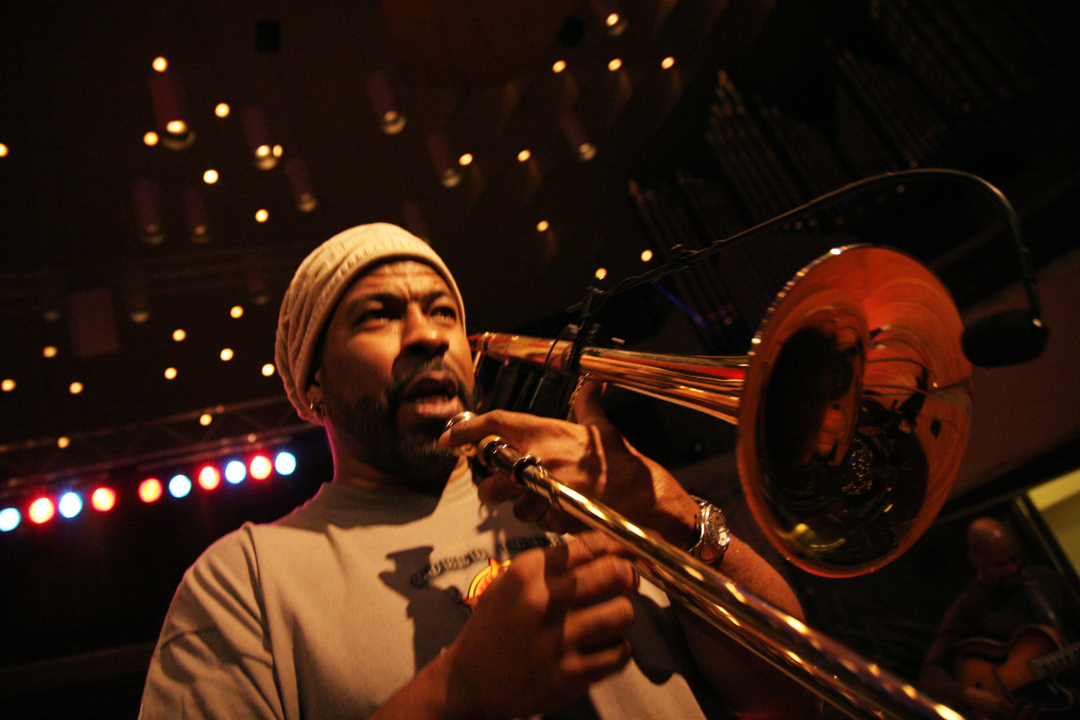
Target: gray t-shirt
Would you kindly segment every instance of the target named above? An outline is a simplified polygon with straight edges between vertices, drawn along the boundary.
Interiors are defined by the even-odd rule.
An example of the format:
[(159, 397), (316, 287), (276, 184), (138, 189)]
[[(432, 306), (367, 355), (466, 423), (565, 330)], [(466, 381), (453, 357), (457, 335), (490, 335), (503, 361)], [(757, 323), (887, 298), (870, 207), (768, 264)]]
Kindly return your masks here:
[[(160, 718), (354, 718), (368, 716), (453, 641), (472, 612), (469, 602), (489, 580), (494, 566), (527, 549), (560, 543), (561, 539), (516, 520), (508, 503), (490, 509), (480, 503), (469, 473), (453, 477), (440, 498), (407, 493), (376, 493), (337, 484), (325, 484), (313, 499), (274, 524), (248, 524), (212, 544), (186, 573), (171, 604), (149, 671), (139, 716), (144, 720)], [(680, 628), (664, 594), (644, 581), (631, 634), (635, 658), (624, 670), (591, 687), (588, 698), (567, 709), (563, 717), (670, 718), (732, 717), (694, 669)]]

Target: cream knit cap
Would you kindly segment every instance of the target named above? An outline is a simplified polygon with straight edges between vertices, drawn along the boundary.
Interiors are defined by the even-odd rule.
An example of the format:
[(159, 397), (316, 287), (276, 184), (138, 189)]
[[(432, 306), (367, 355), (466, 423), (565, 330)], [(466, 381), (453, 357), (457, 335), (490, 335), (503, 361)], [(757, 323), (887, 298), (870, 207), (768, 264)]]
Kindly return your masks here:
[(441, 259), (427, 243), (395, 225), (384, 223), (375, 223), (355, 227), (335, 235), (311, 252), (299, 266), (283, 298), (276, 335), (275, 360), (289, 399), (301, 417), (309, 421), (321, 424), (321, 420), (310, 408), (305, 397), (315, 346), (325, 326), (347, 288), (373, 263), (390, 259), (415, 259), (433, 266), (446, 281), (458, 304), (462, 326), (465, 322), (464, 307), (460, 292), (450, 272)]

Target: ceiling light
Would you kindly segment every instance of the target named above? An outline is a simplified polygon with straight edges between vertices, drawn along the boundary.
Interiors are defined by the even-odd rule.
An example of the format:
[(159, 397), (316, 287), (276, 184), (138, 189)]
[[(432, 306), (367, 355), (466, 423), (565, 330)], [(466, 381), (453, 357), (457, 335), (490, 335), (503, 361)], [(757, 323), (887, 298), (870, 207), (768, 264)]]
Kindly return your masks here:
[(604, 268), (598, 268), (594, 274), (596, 279), (603, 280), (607, 274), (607, 270)]
[(403, 130), (406, 124), (406, 117), (399, 112), (387, 77), (384, 72), (377, 70), (369, 74), (367, 81), (367, 88), (378, 118), (382, 132), (388, 135), (398, 134)]
[(643, 262), (648, 262), (652, 260), (653, 256), (653, 251), (647, 249), (642, 252), (640, 257)]
[(69, 386), (69, 392), (72, 394), (78, 394), (82, 392), (84, 388), (83, 383), (75, 381), (77, 382), (72, 382)]
[(567, 67), (567, 63), (563, 60), (557, 60), (553, 65), (551, 70), (555, 73), (560, 73), (564, 71)]
[(264, 377), (269, 377), (273, 375), (275, 371), (275, 366), (271, 363), (267, 363), (262, 366), (261, 372)]
[(594, 158), (597, 152), (596, 146), (589, 142), (585, 142), (578, 146), (577, 150), (579, 157), (582, 161), (588, 161)]
[(297, 207), (302, 212), (310, 212), (316, 208), (317, 200), (314, 194), (306, 164), (302, 158), (293, 156), (285, 163), (284, 170)]
[(398, 134), (404, 129), (406, 122), (405, 117), (394, 110), (389, 110), (382, 115), (381, 122), (381, 127), (384, 133), (390, 135)]
[(549, 222), (546, 220), (542, 220), (537, 224), (536, 228), (538, 232), (546, 232), (549, 228)]
[(255, 167), (265, 171), (276, 167), (279, 155), (273, 155), (270, 125), (265, 113), (261, 107), (252, 105), (245, 108), (243, 115), (243, 123), (250, 150), (253, 154)]
[(54, 346), (49, 346), (43, 347), (43, 356), (46, 358), (51, 358), (55, 357), (58, 353), (58, 349)]
[(183, 341), (186, 337), (186, 331), (182, 329), (177, 329), (173, 331), (172, 337), (174, 341), (179, 342)]
[(164, 376), (167, 380), (171, 380), (177, 378), (177, 369), (174, 367), (168, 367), (164, 372)]
[(230, 310), (230, 316), (235, 319), (242, 317), (244, 313), (244, 308), (239, 305), (235, 305)]
[(219, 175), (217, 171), (213, 169), (207, 169), (203, 175), (203, 179), (206, 184), (213, 184), (217, 182), (219, 178)]
[(160, 245), (163, 241), (162, 222), (159, 199), (160, 190), (156, 183), (147, 179), (139, 179), (133, 186), (133, 201), (137, 219), (140, 238), (146, 243), (152, 245)]
[(199, 417), (199, 422), (201, 426), (208, 426), (212, 423), (213, 419), (212, 415), (208, 413), (204, 413)]
[(231, 110), (230, 106), (226, 103), (221, 102), (217, 104), (214, 111), (216, 116), (220, 118), (225, 118), (230, 114)]
[(9, 149), (6, 144), (0, 143), (0, 157), (5, 157), (9, 154)]
[(171, 120), (166, 125), (166, 131), (173, 135), (183, 135), (187, 130), (187, 124), (182, 120)]
[(230, 348), (223, 348), (220, 353), (220, 359), (223, 361), (230, 361), (234, 356), (234, 351)]
[(156, 71), (160, 73), (165, 71), (168, 67), (168, 62), (166, 58), (159, 56), (152, 61), (152, 68)]
[(458, 162), (462, 166), (467, 166), (471, 164), (474, 160), (474, 156), (470, 153), (466, 153), (461, 155)]
[(262, 223), (266, 222), (268, 218), (268, 211), (264, 209), (259, 209), (255, 214), (255, 218), (257, 222)]
[(610, 13), (607, 17), (605, 21), (607, 26), (612, 27), (618, 24), (620, 17), (618, 13)]
[(4, 392), (10, 392), (14, 390), (16, 386), (16, 382), (12, 379), (8, 378), (3, 380), (0, 384), (0, 389)]
[(272, 155), (276, 158), (280, 158), (283, 154), (283, 146), (279, 144), (275, 144), (272, 148)]
[(517, 158), (519, 162), (525, 162), (529, 160), (531, 156), (531, 152), (527, 149), (523, 149), (517, 154)]
[(153, 146), (157, 145), (159, 141), (159, 137), (157, 133), (153, 131), (148, 131), (143, 137), (143, 141), (145, 145), (149, 146)]
[(608, 69), (613, 72), (619, 70), (622, 66), (622, 62), (620, 58), (615, 58), (608, 62)]
[(70, 440), (67, 436), (62, 436), (57, 439), (57, 444), (58, 448), (62, 449), (67, 448), (70, 444)]
[(674, 66), (675, 62), (675, 57), (669, 56), (664, 58), (661, 62), (661, 67), (664, 69), (669, 69)]

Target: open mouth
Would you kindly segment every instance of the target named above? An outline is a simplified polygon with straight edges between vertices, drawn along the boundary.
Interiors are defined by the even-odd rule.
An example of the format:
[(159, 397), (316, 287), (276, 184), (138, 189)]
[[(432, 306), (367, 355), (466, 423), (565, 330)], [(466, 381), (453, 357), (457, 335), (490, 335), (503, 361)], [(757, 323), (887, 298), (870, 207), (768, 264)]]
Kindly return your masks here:
[(401, 404), (402, 408), (414, 414), (428, 417), (450, 415), (459, 412), (462, 404), (459, 397), (460, 386), (455, 376), (450, 373), (430, 373), (419, 378), (408, 385), (402, 395)]

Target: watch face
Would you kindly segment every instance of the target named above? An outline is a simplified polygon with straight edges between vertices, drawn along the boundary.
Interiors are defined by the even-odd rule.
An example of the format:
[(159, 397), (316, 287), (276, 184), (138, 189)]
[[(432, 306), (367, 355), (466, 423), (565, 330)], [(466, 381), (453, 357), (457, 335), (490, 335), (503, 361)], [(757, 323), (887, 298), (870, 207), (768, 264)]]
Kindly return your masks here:
[(710, 564), (719, 562), (723, 557), (730, 541), (730, 537), (726, 524), (726, 518), (719, 508), (709, 504), (707, 518), (704, 524), (703, 533), (698, 553), (701, 560)]

